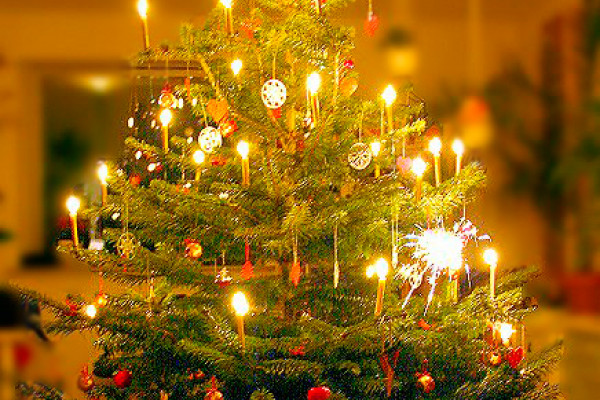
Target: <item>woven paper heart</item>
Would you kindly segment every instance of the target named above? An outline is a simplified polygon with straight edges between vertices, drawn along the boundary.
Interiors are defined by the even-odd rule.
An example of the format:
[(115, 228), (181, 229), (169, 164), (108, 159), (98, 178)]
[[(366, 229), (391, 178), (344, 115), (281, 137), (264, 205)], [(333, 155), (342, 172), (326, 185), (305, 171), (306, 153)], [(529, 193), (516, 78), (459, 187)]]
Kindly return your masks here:
[(206, 108), (207, 111), (211, 117), (215, 122), (219, 123), (223, 120), (228, 117), (229, 112), (228, 111), (228, 105), (225, 99), (218, 100), (212, 99), (208, 101)]

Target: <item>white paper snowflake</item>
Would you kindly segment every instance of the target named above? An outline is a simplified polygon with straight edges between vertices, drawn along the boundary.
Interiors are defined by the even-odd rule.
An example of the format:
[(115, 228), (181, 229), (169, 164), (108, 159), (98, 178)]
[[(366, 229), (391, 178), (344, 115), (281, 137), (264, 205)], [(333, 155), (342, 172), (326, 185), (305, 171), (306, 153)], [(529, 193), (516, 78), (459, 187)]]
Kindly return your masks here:
[(261, 91), (261, 95), (263, 102), (267, 108), (276, 109), (282, 107), (286, 100), (287, 96), (287, 90), (284, 84), (280, 81), (275, 79), (271, 79), (264, 84)]
[(212, 153), (222, 145), (222, 138), (221, 134), (218, 129), (211, 126), (208, 126), (202, 130), (200, 134), (198, 139), (201, 149), (206, 153)]

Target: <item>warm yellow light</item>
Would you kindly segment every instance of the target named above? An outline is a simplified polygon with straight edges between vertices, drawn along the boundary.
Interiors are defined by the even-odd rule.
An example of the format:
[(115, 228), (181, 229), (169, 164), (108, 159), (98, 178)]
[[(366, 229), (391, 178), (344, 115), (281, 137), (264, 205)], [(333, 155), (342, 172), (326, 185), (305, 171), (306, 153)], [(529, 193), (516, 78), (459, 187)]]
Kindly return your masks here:
[(498, 329), (502, 342), (506, 344), (510, 339), (515, 331), (512, 324), (508, 323), (500, 323)]
[(379, 154), (381, 150), (381, 146), (382, 146), (380, 141), (375, 141), (371, 143), (370, 147), (374, 157), (377, 157)]
[(108, 167), (105, 163), (101, 163), (98, 168), (97, 172), (99, 179), (103, 185), (106, 185), (109, 171), (108, 172)]
[(135, 124), (135, 119), (132, 117), (131, 116), (128, 120), (127, 124), (129, 128), (133, 128)]
[(366, 274), (368, 278), (370, 278), (376, 275), (378, 276), (379, 280), (385, 280), (387, 275), (389, 271), (389, 266), (388, 262), (384, 258), (380, 258), (376, 263), (368, 267), (367, 266)]
[(382, 94), (382, 97), (385, 102), (387, 106), (390, 106), (396, 101), (397, 97), (397, 93), (393, 86), (389, 85), (385, 89)]
[(453, 141), (452, 148), (453, 150), (456, 155), (461, 156), (464, 154), (465, 148), (464, 144), (461, 139), (456, 139)]
[(422, 177), (425, 172), (427, 168), (427, 164), (422, 158), (418, 157), (413, 160), (412, 165), (412, 172), (418, 177)]
[(137, 7), (139, 15), (142, 19), (146, 19), (147, 18), (148, 6), (148, 1), (146, 0), (139, 0), (137, 4)]
[(147, 170), (150, 172), (152, 172), (156, 170), (157, 166), (157, 164), (155, 163), (150, 163), (149, 165), (148, 163)]
[(199, 150), (198, 150), (193, 153), (193, 159), (196, 164), (202, 164), (205, 160), (205, 154), (203, 151)]
[(232, 7), (232, 5), (233, 1), (231, 0), (220, 0), (221, 4), (226, 8), (228, 8), (228, 9)]
[(168, 126), (172, 120), (173, 116), (172, 112), (170, 109), (166, 108), (162, 110), (159, 117), (161, 122), (162, 126)]
[(249, 309), (249, 304), (244, 293), (240, 292), (236, 292), (233, 296), (232, 303), (232, 305), (234, 309), (237, 316), (244, 316), (248, 313)]
[(315, 72), (308, 76), (307, 81), (307, 85), (308, 89), (311, 94), (315, 94), (319, 91), (322, 81), (320, 74), (316, 72)]
[(243, 66), (243, 64), (242, 60), (239, 59), (235, 59), (231, 64), (231, 68), (233, 72), (234, 76), (237, 76), (240, 72)]
[(435, 156), (439, 156), (442, 148), (442, 142), (440, 138), (439, 137), (435, 137), (430, 140), (429, 145), (428, 147), (430, 152)]
[(71, 216), (75, 216), (77, 213), (79, 209), (81, 204), (79, 199), (75, 196), (71, 196), (67, 199), (66, 206)]
[(242, 158), (243, 159), (247, 159), (249, 154), (250, 147), (248, 142), (244, 141), (240, 141), (237, 146), (237, 150), (238, 152)]
[(498, 262), (498, 253), (493, 249), (486, 249), (483, 254), (483, 258), (486, 263), (487, 264), (493, 267), (496, 267)]
[(97, 314), (97, 309), (95, 305), (91, 304), (85, 308), (85, 314), (90, 318), (95, 318)]

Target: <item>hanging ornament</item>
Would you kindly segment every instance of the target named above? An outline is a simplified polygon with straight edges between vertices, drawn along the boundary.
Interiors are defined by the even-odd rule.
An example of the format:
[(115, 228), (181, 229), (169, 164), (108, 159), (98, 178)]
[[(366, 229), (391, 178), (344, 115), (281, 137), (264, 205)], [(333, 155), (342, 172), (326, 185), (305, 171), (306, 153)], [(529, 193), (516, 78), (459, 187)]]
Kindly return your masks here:
[(373, 9), (372, 0), (369, 0), (369, 7), (367, 20), (365, 21), (364, 30), (367, 36), (372, 37), (374, 36), (377, 31), (379, 27), (380, 23), (378, 16), (374, 14)]
[(431, 392), (435, 389), (435, 381), (427, 370), (428, 360), (423, 360), (423, 373), (416, 373), (418, 385), (423, 391), (423, 392), (427, 394)]
[(227, 161), (227, 160), (224, 156), (220, 155), (216, 155), (212, 157), (211, 158), (211, 165), (216, 166), (222, 166), (226, 165)]
[(232, 279), (226, 267), (223, 267), (217, 275), (215, 280), (215, 284), (216, 282), (220, 288), (224, 288), (230, 285), (232, 280)]
[(371, 162), (373, 157), (370, 146), (366, 144), (360, 142), (353, 145), (350, 149), (348, 156), (348, 161), (351, 167), (357, 170), (363, 170), (368, 167)]
[(517, 368), (524, 358), (524, 349), (521, 347), (519, 347), (515, 349), (511, 349), (507, 356), (506, 357), (509, 364), (513, 369), (517, 369)]
[(185, 239), (184, 242), (186, 246), (185, 255), (190, 258), (197, 259), (201, 257), (203, 252), (203, 251), (202, 247), (198, 241), (190, 239)]
[(211, 379), (211, 387), (210, 387), (206, 390), (207, 394), (205, 395), (204, 400), (221, 400), (224, 398), (221, 392), (218, 390), (216, 378), (213, 376)]
[(345, 77), (341, 79), (340, 84), (340, 93), (345, 96), (348, 97), (352, 96), (355, 93), (359, 86), (359, 82), (357, 78), (353, 77)]
[(221, 134), (219, 130), (211, 126), (208, 126), (202, 130), (199, 136), (198, 141), (202, 150), (206, 153), (212, 153), (222, 146), (222, 138)]
[(78, 388), (85, 393), (87, 393), (92, 390), (95, 386), (95, 383), (92, 374), (89, 373), (88, 367), (87, 365), (83, 367), (83, 368), (78, 379), (77, 384)]
[(221, 136), (227, 138), (229, 137), (239, 129), (237, 123), (232, 119), (233, 120), (228, 120), (224, 121), (219, 125), (219, 129)]
[(133, 234), (129, 232), (124, 232), (119, 238), (117, 242), (117, 249), (118, 253), (122, 258), (129, 259), (134, 259), (136, 251), (139, 247), (139, 243)]
[(396, 165), (399, 171), (403, 174), (407, 174), (411, 172), (412, 166), (412, 160), (411, 158), (399, 156), (396, 161)]
[(386, 376), (386, 393), (388, 398), (391, 397), (393, 385), (395, 374), (395, 368), (396, 368), (400, 352), (396, 351), (394, 355), (393, 359), (391, 363), (390, 362), (388, 354), (382, 354), (380, 358), (380, 365)]
[(488, 358), (490, 365), (494, 366), (498, 366), (501, 364), (502, 360), (501, 354), (497, 351), (492, 351), (491, 353), (490, 351)]
[(65, 312), (65, 316), (77, 316), (79, 313), (79, 305), (73, 301), (71, 297), (69, 296), (68, 295), (65, 301), (66, 304), (69, 308), (69, 310)]
[(159, 99), (159, 105), (164, 108), (172, 108), (176, 107), (177, 103), (177, 99), (173, 93), (173, 89), (170, 83), (166, 82), (161, 92)]
[(255, 34), (258, 28), (261, 26), (262, 22), (260, 19), (256, 18), (250, 18), (248, 19), (243, 21), (240, 25), (241, 29), (244, 33), (248, 39), (254, 39)]
[(229, 109), (227, 101), (224, 99), (218, 100), (212, 99), (207, 102), (206, 110), (213, 120), (217, 123), (219, 123), (228, 117), (229, 113), (228, 109)]
[(305, 345), (300, 345), (289, 349), (291, 355), (294, 356), (305, 356), (306, 354)]
[(309, 390), (307, 396), (307, 400), (325, 400), (329, 399), (331, 395), (331, 391), (328, 387), (324, 386), (319, 386), (321, 387), (314, 387)]
[(243, 279), (247, 280), (251, 279), (254, 275), (254, 269), (252, 264), (250, 260), (250, 247), (248, 239), (246, 237), (245, 244), (245, 262), (243, 266), (241, 271), (241, 275)]
[(275, 79), (271, 79), (264, 84), (261, 91), (261, 95), (263, 102), (267, 108), (272, 109), (276, 109), (282, 107), (286, 100), (287, 96), (287, 90), (284, 84), (280, 81)]
[(131, 372), (127, 370), (123, 370), (119, 371), (114, 375), (113, 380), (116, 386), (121, 389), (125, 389), (129, 387), (131, 385), (133, 376)]
[(343, 65), (345, 69), (350, 70), (354, 69), (355, 65), (354, 61), (352, 59), (348, 59), (344, 61)]

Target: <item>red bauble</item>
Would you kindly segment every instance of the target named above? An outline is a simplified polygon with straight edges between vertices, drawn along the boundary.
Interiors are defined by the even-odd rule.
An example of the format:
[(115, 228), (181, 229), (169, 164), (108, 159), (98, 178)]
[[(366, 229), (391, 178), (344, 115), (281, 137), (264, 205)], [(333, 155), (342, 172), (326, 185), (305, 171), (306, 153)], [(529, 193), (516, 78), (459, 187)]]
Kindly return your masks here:
[(132, 175), (131, 175), (129, 179), (130, 183), (133, 187), (135, 187), (139, 186), (141, 182), (141, 178), (140, 175), (136, 174)]
[(307, 399), (310, 400), (326, 400), (331, 396), (331, 392), (329, 388), (325, 386), (321, 386), (319, 387), (315, 387), (309, 390), (308, 393)]
[(13, 353), (16, 367), (20, 370), (24, 369), (30, 362), (33, 356), (33, 352), (31, 347), (25, 344), (21, 343), (17, 343), (14, 347)]
[(346, 59), (348, 60), (345, 60), (343, 66), (347, 69), (354, 69), (355, 65), (354, 61), (350, 59)]
[(188, 239), (184, 241), (186, 245), (186, 250), (185, 252), (187, 257), (197, 259), (201, 257), (203, 253), (203, 251), (202, 247), (199, 242), (194, 240)]
[(113, 380), (115, 384), (118, 388), (123, 389), (127, 388), (131, 385), (132, 381), (132, 374), (130, 371), (126, 370), (121, 370), (114, 375)]
[(418, 377), (418, 381), (419, 385), (423, 391), (423, 392), (427, 394), (431, 392), (435, 389), (435, 381), (429, 373), (425, 373), (423, 374), (422, 374)]
[(239, 129), (238, 128), (237, 123), (233, 120), (223, 121), (219, 126), (219, 130), (222, 136), (226, 138), (230, 136), (235, 132)]
[(82, 370), (77, 382), (78, 388), (84, 392), (85, 393), (89, 392), (90, 391), (95, 387), (95, 383), (93, 377), (89, 372), (87, 366), (85, 366)]
[(521, 347), (519, 347), (515, 349), (512, 349), (506, 357), (509, 364), (513, 369), (516, 369), (524, 358), (524, 349)]
[(271, 117), (277, 119), (281, 118), (282, 116), (282, 111), (281, 106), (280, 108), (272, 109), (268, 109), (268, 111)]

